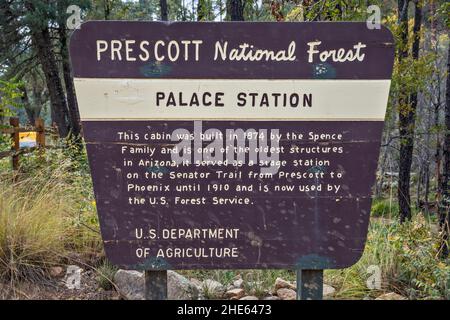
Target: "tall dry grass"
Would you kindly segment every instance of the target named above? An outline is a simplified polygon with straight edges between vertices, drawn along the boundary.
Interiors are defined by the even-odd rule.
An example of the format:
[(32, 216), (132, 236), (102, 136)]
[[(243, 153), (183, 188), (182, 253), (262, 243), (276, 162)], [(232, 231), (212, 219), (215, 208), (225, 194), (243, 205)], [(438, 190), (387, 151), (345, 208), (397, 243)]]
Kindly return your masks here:
[(21, 171), (17, 181), (13, 183), (11, 171), (4, 170), (0, 176), (0, 279), (12, 281), (23, 279), (30, 281), (43, 279), (47, 275), (49, 267), (63, 263), (75, 252), (92, 252), (97, 255), (101, 252), (100, 237), (97, 232), (96, 215), (89, 184), (89, 178), (80, 174), (77, 161), (61, 152), (57, 151), (45, 156), (35, 155), (23, 159)]
[[(400, 225), (396, 220), (372, 218), (370, 224), (368, 237), (363, 255), (357, 263), (349, 268), (341, 270), (330, 270), (326, 272), (326, 280), (337, 288), (336, 298), (351, 298), (358, 299), (366, 297), (373, 298), (385, 292), (396, 292), (410, 299), (450, 299), (450, 268), (449, 261), (440, 260), (438, 251), (440, 239), (435, 227), (435, 222), (426, 218), (420, 213), (416, 213), (411, 221)], [(370, 281), (379, 270), (380, 274), (378, 285)]]

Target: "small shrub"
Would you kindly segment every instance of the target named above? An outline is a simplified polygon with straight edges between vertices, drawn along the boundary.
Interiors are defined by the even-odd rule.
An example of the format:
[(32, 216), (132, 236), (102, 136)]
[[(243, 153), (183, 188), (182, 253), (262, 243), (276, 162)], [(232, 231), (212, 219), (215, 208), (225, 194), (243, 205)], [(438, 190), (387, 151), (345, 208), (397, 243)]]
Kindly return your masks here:
[(372, 204), (371, 213), (372, 217), (394, 218), (398, 216), (399, 207), (397, 202), (390, 199), (374, 199)]
[(114, 276), (118, 269), (118, 268), (112, 265), (108, 260), (104, 260), (103, 262), (97, 270), (96, 268), (97, 275), (96, 279), (98, 283), (99, 287), (105, 290), (111, 290), (113, 287), (113, 280)]
[[(395, 291), (411, 299), (448, 299), (450, 295), (449, 291), (450, 277), (450, 268), (449, 261), (441, 261), (438, 257), (439, 237), (437, 233), (433, 231), (433, 225), (421, 215), (416, 214), (411, 222), (400, 224), (396, 221), (372, 220), (364, 253), (361, 259), (354, 265), (349, 268), (341, 270), (330, 270), (326, 272), (326, 279), (338, 289), (335, 297), (340, 298), (362, 298), (366, 296), (375, 297), (383, 292)], [(378, 266), (381, 271), (381, 290), (370, 290), (367, 286), (366, 282), (369, 276), (368, 269), (370, 265)]]

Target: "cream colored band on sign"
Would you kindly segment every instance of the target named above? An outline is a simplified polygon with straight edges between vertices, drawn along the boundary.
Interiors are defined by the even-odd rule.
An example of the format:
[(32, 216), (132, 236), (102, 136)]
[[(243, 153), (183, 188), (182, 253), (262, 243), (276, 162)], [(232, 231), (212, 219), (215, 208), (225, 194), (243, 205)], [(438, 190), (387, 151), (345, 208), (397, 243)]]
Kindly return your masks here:
[(248, 120), (286, 120), (331, 121), (336, 120), (363, 121), (384, 121), (391, 80), (242, 80), (202, 79), (114, 79), (92, 78), (74, 78), (81, 119), (85, 121), (94, 120)]

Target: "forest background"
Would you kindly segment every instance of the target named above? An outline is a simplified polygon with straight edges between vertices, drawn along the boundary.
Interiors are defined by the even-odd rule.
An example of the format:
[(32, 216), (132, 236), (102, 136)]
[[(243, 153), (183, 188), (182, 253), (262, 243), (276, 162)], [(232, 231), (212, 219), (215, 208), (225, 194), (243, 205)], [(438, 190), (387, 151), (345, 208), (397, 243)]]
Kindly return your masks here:
[[(148, 0), (130, 1), (108, 0), (0, 0), (0, 127), (9, 128), (9, 117), (19, 117), (21, 126), (33, 125), (38, 117), (44, 119), (46, 127), (54, 127), (58, 136), (51, 139), (55, 148), (22, 156), (19, 170), (12, 170), (9, 156), (0, 160), (0, 284), (0, 297), (26, 298), (27, 294), (17, 289), (24, 283), (48, 284), (55, 266), (63, 266), (77, 262), (94, 273), (97, 287), (107, 290), (114, 288), (113, 277), (115, 268), (109, 264), (103, 254), (89, 170), (83, 145), (68, 49), (68, 40), (73, 30), (68, 28), (67, 20), (71, 18), (75, 24), (79, 13), (80, 20), (262, 21), (370, 21), (379, 11), (382, 23), (393, 32), (396, 43), (396, 56), (376, 181), (368, 242), (362, 259), (349, 269), (325, 271), (325, 282), (336, 288), (333, 298), (373, 298), (387, 292), (394, 292), (411, 299), (450, 299), (449, 239), (450, 177), (450, 129), (449, 32), (450, 2), (439, 0), (360, 1), (356, 0)], [(262, 297), (278, 277), (295, 280), (294, 271), (258, 270), (238, 270), (208, 271), (195, 270), (184, 272), (187, 276), (201, 279), (212, 278), (226, 285), (238, 276), (250, 279), (246, 290)], [(381, 282), (375, 287), (366, 285), (374, 265), (381, 273)], [(0, 134), (0, 152), (11, 150), (10, 134)], [(78, 6), (68, 12), (67, 8), (72, 5)]]

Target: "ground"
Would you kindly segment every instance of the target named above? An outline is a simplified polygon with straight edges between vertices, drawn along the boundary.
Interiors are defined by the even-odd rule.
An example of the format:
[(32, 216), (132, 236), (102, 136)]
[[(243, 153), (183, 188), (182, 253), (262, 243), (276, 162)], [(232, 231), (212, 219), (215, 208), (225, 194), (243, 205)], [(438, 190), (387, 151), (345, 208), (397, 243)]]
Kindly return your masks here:
[(37, 300), (115, 300), (119, 299), (119, 295), (114, 289), (110, 290), (105, 290), (99, 287), (95, 272), (91, 270), (83, 273), (80, 289), (71, 289), (67, 288), (63, 278), (51, 278), (37, 283), (23, 282), (15, 283), (13, 286), (9, 283), (0, 284), (0, 299), (14, 299)]

